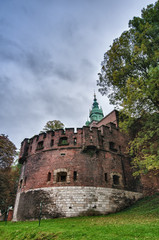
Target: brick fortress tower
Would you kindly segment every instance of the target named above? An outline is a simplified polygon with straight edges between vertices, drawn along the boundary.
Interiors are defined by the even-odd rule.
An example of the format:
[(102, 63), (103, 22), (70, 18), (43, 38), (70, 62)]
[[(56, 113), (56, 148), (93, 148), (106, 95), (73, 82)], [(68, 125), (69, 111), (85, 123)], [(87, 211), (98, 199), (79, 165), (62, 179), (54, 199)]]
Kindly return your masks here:
[(42, 203), (42, 218), (68, 217), (91, 214), (106, 214), (112, 212), (118, 211), (132, 203), (141, 197), (141, 193), (137, 191), (137, 185), (132, 175), (129, 157), (125, 154), (127, 145), (127, 138), (119, 131), (118, 124), (118, 112), (114, 110), (104, 118), (102, 108), (99, 108), (95, 94), (92, 109), (90, 112), (90, 121), (87, 121), (85, 126), (78, 128), (76, 132), (71, 128), (61, 129), (40, 134), (28, 139), (24, 139), (21, 145), (21, 148), (19, 161), (22, 165), (19, 183), (14, 210), (13, 221), (17, 221), (31, 219), (29, 220), (38, 219), (39, 213), (40, 203)]

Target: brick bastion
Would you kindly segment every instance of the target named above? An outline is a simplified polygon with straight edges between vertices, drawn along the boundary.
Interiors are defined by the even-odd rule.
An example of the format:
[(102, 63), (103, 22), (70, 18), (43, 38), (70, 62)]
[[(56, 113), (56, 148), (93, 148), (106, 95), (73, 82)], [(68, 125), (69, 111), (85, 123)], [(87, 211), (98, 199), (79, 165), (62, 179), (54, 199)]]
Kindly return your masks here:
[(125, 154), (126, 150), (127, 142), (126, 138), (112, 122), (104, 126), (90, 128), (86, 126), (77, 129), (76, 133), (73, 128), (50, 131), (46, 133), (42, 133), (22, 142), (19, 161), (22, 165), (21, 172), (14, 210), (13, 221), (28, 220), (38, 219), (41, 201), (42, 203), (42, 218), (66, 217), (70, 217), (82, 215), (101, 214), (105, 214), (118, 211), (133, 203), (137, 200), (142, 197), (140, 185), (133, 177), (129, 157)]

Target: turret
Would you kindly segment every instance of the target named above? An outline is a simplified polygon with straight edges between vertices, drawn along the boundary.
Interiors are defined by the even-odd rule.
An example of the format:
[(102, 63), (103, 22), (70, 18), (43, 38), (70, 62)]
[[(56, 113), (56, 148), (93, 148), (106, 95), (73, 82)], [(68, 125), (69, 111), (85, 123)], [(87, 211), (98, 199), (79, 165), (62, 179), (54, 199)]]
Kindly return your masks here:
[(99, 105), (97, 101), (96, 94), (94, 94), (94, 99), (92, 107), (92, 110), (91, 110), (89, 115), (90, 121), (86, 120), (88, 121), (84, 124), (87, 126), (93, 125), (93, 123), (96, 123), (102, 120), (104, 116), (103, 113), (102, 108), (99, 108)]

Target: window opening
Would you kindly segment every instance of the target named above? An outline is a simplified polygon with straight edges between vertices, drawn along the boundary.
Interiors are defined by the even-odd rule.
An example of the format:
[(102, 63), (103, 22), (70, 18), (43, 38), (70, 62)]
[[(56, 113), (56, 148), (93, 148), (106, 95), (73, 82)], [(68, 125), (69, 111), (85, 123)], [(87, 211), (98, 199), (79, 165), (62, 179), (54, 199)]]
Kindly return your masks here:
[(67, 172), (61, 172), (57, 173), (57, 182), (66, 182), (67, 174)]
[(73, 178), (75, 182), (77, 179), (77, 171), (74, 171)]
[(115, 152), (118, 150), (115, 148), (115, 143), (113, 142), (109, 142), (109, 149)]
[(47, 181), (50, 181), (51, 179), (51, 172), (48, 172)]
[(24, 185), (26, 185), (27, 177), (25, 177), (24, 180)]
[(39, 143), (38, 141), (37, 150), (43, 149), (43, 141), (40, 141)]
[(106, 172), (104, 175), (105, 182), (108, 182), (108, 176)]
[(20, 187), (21, 189), (22, 185), (23, 180), (21, 178), (20, 183)]
[(59, 144), (60, 145), (68, 145), (68, 142), (67, 137), (62, 137), (61, 139), (60, 137)]
[(26, 157), (28, 154), (29, 146), (27, 146), (25, 150)]
[(121, 178), (117, 175), (113, 175), (113, 184), (118, 185), (119, 185), (119, 178)]
[(77, 143), (77, 138), (74, 138), (74, 145), (78, 144)]
[(50, 143), (51, 148), (54, 144), (54, 140), (52, 139)]

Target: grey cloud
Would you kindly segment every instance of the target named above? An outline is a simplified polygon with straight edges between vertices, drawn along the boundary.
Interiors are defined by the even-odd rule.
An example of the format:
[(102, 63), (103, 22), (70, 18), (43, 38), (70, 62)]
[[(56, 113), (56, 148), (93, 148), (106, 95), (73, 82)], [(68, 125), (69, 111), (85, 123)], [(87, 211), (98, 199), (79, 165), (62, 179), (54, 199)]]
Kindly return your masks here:
[(10, 39), (6, 38), (1, 35), (0, 36), (0, 57), (1, 61), (20, 61), (21, 56), (22, 58), (23, 52), (21, 46), (16, 42)]
[(1, 61), (11, 61), (15, 63), (19, 67), (24, 68), (31, 72), (35, 75), (35, 80), (44, 80), (49, 76), (53, 76), (54, 74), (62, 80), (71, 81), (75, 80), (76, 76), (76, 72), (71, 69), (71, 66), (65, 66), (65, 65), (58, 62), (54, 63), (53, 58), (53, 56), (47, 51), (42, 49), (40, 50), (37, 48), (32, 49), (28, 49), (26, 50), (15, 42), (4, 38), (0, 35), (0, 57)]
[(60, 78), (58, 79), (69, 81), (69, 82), (76, 81), (77, 77), (77, 75), (75, 71), (71, 68), (72, 67), (68, 65), (66, 66), (61, 64), (57, 64), (55, 65), (54, 74), (58, 77)]
[(11, 79), (6, 76), (0, 76), (0, 97), (2, 100), (4, 96), (8, 91), (8, 90), (10, 87)]
[(26, 69), (39, 77), (49, 76), (47, 75), (53, 74), (53, 61), (51, 56), (48, 52), (43, 50), (39, 50), (38, 48), (30, 49), (26, 49), (16, 42), (9, 39), (5, 39), (1, 34), (0, 39), (0, 60), (4, 62), (5, 61), (11, 61), (18, 65), (20, 68), (20, 66), (26, 68)]
[(30, 69), (34, 74), (41, 78), (42, 76), (42, 78), (53, 74), (54, 64), (52, 59), (49, 53), (45, 51), (40, 51), (36, 49), (34, 51), (26, 52), (25, 58), (23, 63), (28, 70)]

